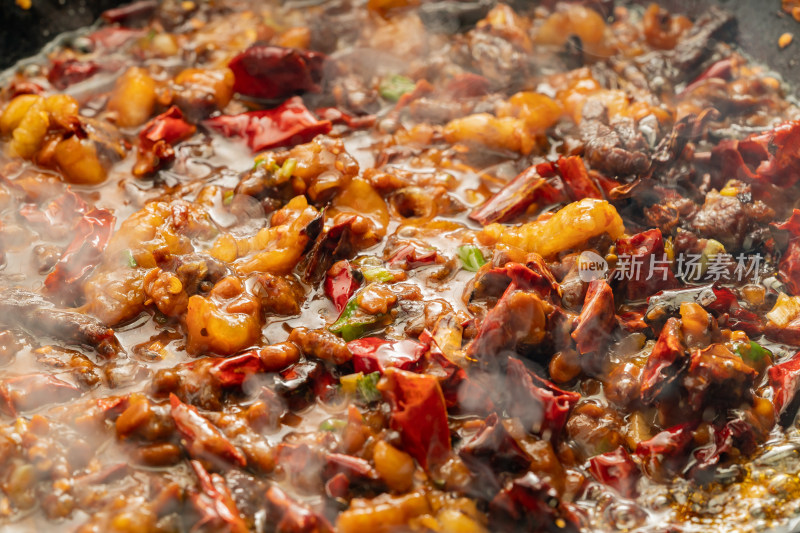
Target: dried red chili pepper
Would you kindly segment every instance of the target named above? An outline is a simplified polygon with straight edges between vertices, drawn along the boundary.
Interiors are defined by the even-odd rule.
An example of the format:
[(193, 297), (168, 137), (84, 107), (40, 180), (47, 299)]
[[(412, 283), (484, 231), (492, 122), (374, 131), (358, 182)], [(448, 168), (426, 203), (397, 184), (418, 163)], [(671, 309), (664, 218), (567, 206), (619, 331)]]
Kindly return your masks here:
[(355, 292), (360, 287), (361, 283), (356, 277), (355, 271), (347, 260), (343, 260), (336, 263), (327, 271), (324, 283), (325, 294), (330, 298), (339, 313), (341, 313), (350, 298)]
[(528, 472), (526, 475), (508, 482), (504, 488), (491, 501), (489, 507), (489, 516), (493, 531), (548, 531), (566, 533), (578, 533), (579, 529), (575, 522), (571, 520), (567, 511), (559, 500), (555, 489), (532, 472)]
[(346, 499), (350, 490), (350, 482), (347, 476), (343, 473), (338, 473), (330, 478), (325, 484), (325, 493), (330, 498), (337, 498)]
[(695, 463), (692, 467), (691, 472), (692, 477), (702, 482), (709, 481), (714, 468), (735, 448), (739, 448), (744, 453), (751, 453), (755, 445), (755, 435), (753, 427), (742, 419), (737, 419), (729, 421), (720, 427), (713, 428), (713, 439), (709, 444), (694, 451), (693, 456)]
[(76, 386), (51, 375), (41, 374), (30, 374), (5, 379), (0, 382), (0, 411), (12, 416), (17, 416), (17, 413), (35, 409), (47, 404), (58, 403), (77, 398), (82, 393)]
[(773, 223), (771, 226), (780, 231), (786, 231), (789, 235), (787, 247), (778, 265), (780, 279), (785, 283), (790, 293), (796, 296), (800, 295), (800, 209), (795, 208), (789, 219), (782, 223), (778, 224)]
[(333, 533), (334, 528), (325, 518), (315, 513), (303, 505), (291, 499), (277, 486), (273, 486), (266, 492), (267, 511), (270, 523), (275, 525), (275, 531), (284, 532), (298, 532)]
[(150, 174), (174, 159), (175, 155), (173, 147), (177, 143), (190, 137), (195, 133), (196, 127), (185, 120), (182, 111), (176, 106), (172, 106), (165, 112), (157, 116), (147, 123), (139, 134), (139, 144), (136, 163), (133, 170), (134, 175), (141, 176)]
[(30, 94), (39, 95), (44, 92), (44, 88), (39, 84), (29, 81), (15, 81), (10, 84), (7, 90), (12, 100), (13, 99), (20, 95)]
[(557, 164), (560, 174), (572, 201), (576, 201), (586, 198), (593, 198), (602, 199), (603, 197), (601, 192), (597, 185), (592, 181), (581, 157), (580, 156), (560, 157)]
[(69, 59), (58, 59), (54, 61), (47, 75), (48, 81), (57, 89), (62, 90), (74, 84), (85, 80), (93, 76), (101, 70), (100, 65), (93, 61), (81, 61), (77, 59), (71, 58)]
[(390, 424), (393, 429), (400, 432), (404, 449), (416, 459), (424, 468), (441, 463), (449, 456), (451, 448), (450, 434), (444, 398), (438, 381), (434, 376), (417, 374), (394, 368), (388, 368), (377, 386), (392, 406)]
[(421, 249), (413, 244), (409, 244), (397, 250), (387, 262), (389, 266), (401, 268), (407, 270), (423, 266), (427, 266), (435, 263), (439, 253), (433, 249)]
[(428, 351), (430, 362), (440, 365), (442, 374), (437, 373), (444, 397), (447, 409), (462, 413), (475, 414), (485, 416), (494, 411), (495, 406), (486, 387), (474, 375), (468, 375), (466, 370), (449, 359), (441, 350), (428, 331), (424, 330), (419, 339), (423, 345), (429, 346)]
[(644, 299), (660, 291), (677, 287), (678, 283), (672, 271), (666, 256), (662, 234), (659, 229), (651, 229), (632, 236), (618, 239), (616, 243), (616, 252), (620, 260), (615, 271), (612, 275), (612, 279), (624, 279), (624, 286), (626, 298), (632, 301)]
[(563, 390), (529, 370), (519, 359), (509, 357), (506, 378), (506, 382), (510, 403), (507, 407), (510, 415), (519, 417), (526, 429), (551, 440), (557, 439), (566, 423), (570, 410), (581, 398), (580, 394)]
[(471, 471), (477, 475), (480, 482), (495, 485), (495, 491), (500, 490), (495, 474), (506, 472), (517, 473), (528, 469), (531, 463), (532, 458), (519, 444), (498, 419), (497, 415), (493, 413), (486, 419), (484, 427), (468, 442), (459, 451), (459, 455)]
[(617, 314), (618, 322), (622, 329), (629, 332), (640, 332), (649, 329), (648, 324), (644, 320), (647, 308), (643, 305), (638, 306), (622, 306)]
[(49, 202), (43, 208), (31, 203), (21, 205), (18, 213), (30, 223), (44, 230), (54, 230), (68, 231), (73, 227), (77, 219), (86, 213), (89, 205), (69, 187), (63, 193)]
[[(307, 254), (307, 259), (303, 277), (304, 281), (311, 282), (318, 280), (322, 273), (336, 260), (345, 257), (352, 257), (358, 249), (365, 247), (362, 238), (365, 234), (352, 229), (366, 222), (371, 225), (369, 221), (360, 215), (354, 213), (337, 215), (334, 219), (333, 225), (326, 229), (324, 227), (324, 216), (321, 212), (318, 217), (307, 226), (306, 232), (310, 238), (315, 239), (313, 246)], [(369, 229), (367, 239), (370, 246), (375, 235)], [(318, 201), (323, 202), (330, 198), (326, 196), (317, 198)], [(335, 189), (330, 189), (332, 194)], [(354, 275), (359, 276), (354, 271)]]
[(399, 368), (405, 370), (413, 370), (422, 358), (428, 347), (424, 344), (409, 340), (392, 342), (374, 337), (367, 337), (348, 342), (347, 345), (353, 355), (354, 370), (366, 374), (374, 372), (383, 372), (388, 368)]
[(788, 360), (773, 366), (768, 369), (769, 384), (773, 391), (773, 398), (772, 400), (776, 413), (779, 417), (781, 424), (785, 426), (791, 424), (797, 411), (800, 406), (800, 397), (796, 394), (800, 389), (800, 351)]
[(686, 95), (705, 81), (709, 79), (715, 79), (730, 80), (733, 73), (734, 62), (732, 58), (726, 58), (716, 62), (711, 65), (702, 73), (690, 83), (685, 88), (679, 95), (680, 96)]
[(638, 492), (636, 486), (641, 473), (638, 467), (624, 447), (620, 446), (614, 451), (595, 456), (589, 459), (589, 470), (597, 480), (613, 488), (626, 498), (634, 498)]
[(170, 393), (171, 415), (179, 432), (185, 441), (185, 446), (189, 455), (196, 459), (214, 462), (222, 460), (227, 463), (232, 463), (242, 467), (246, 465), (246, 459), (238, 449), (222, 434), (220, 430), (199, 413), (195, 407), (184, 403), (176, 396)]
[(334, 107), (315, 108), (315, 112), (321, 119), (330, 121), (333, 124), (343, 124), (352, 129), (370, 128), (374, 125), (377, 119), (376, 115), (353, 116)]
[(84, 278), (97, 264), (108, 242), (114, 227), (115, 218), (109, 210), (93, 208), (83, 216), (75, 228), (76, 236), (66, 249), (52, 271), (45, 280), (45, 285), (48, 291), (61, 294), (66, 298), (73, 297), (78, 285)]
[(339, 474), (345, 474), (350, 482), (350, 483), (357, 482), (369, 484), (378, 484), (380, 481), (380, 476), (367, 460), (361, 458), (339, 453), (328, 453), (325, 458), (325, 465), (323, 471), (323, 476), (326, 480), (332, 478)]
[(470, 213), (469, 218), (483, 225), (487, 225), (496, 222), (505, 222), (524, 212), (529, 206), (535, 202), (537, 190), (544, 185), (546, 180), (538, 172), (536, 166), (531, 166), (519, 174), (496, 193), (488, 200), (476, 208)]
[(551, 301), (555, 297), (560, 298), (560, 287), (552, 273), (538, 254), (529, 254), (526, 264), (511, 262), (507, 263), (502, 267), (498, 267), (480, 272), (475, 279), (472, 292), (471, 299), (489, 297), (501, 297), (513, 283), (515, 289), (535, 291), (543, 300)]
[(242, 518), (223, 477), (215, 473), (209, 474), (199, 461), (193, 460), (190, 463), (199, 481), (200, 491), (189, 492), (189, 500), (200, 516), (199, 520), (193, 525), (193, 530), (202, 530), (206, 528), (215, 531), (230, 533), (246, 533), (249, 529)]
[(159, 4), (154, 0), (140, 0), (135, 2), (119, 7), (106, 10), (101, 14), (101, 18), (108, 23), (130, 24), (132, 22), (150, 17), (155, 11)]
[(670, 317), (662, 329), (658, 339), (649, 356), (641, 375), (641, 398), (647, 404), (651, 404), (670, 393), (670, 388), (677, 378), (679, 370), (688, 360), (685, 356), (686, 349), (681, 328), (681, 322), (676, 318)]
[(330, 132), (332, 126), (328, 120), (318, 120), (304, 105), (299, 97), (288, 99), (279, 106), (272, 109), (246, 112), (236, 115), (223, 115), (206, 120), (204, 124), (228, 137), (237, 137), (245, 139), (249, 147), (254, 151), (259, 151), (269, 148), (281, 146), (291, 146), (309, 141), (317, 135)]
[(227, 359), (220, 359), (220, 361), (212, 365), (209, 372), (218, 382), (223, 387), (240, 387), (249, 376), (264, 371), (262, 362), (257, 351), (253, 350), (241, 354)]
[(275, 391), (287, 401), (290, 408), (294, 410), (299, 410), (314, 402), (316, 398), (326, 400), (335, 395), (338, 381), (325, 366), (316, 361), (307, 360), (293, 365), (280, 372), (280, 376), (276, 381)]
[(792, 186), (800, 177), (800, 121), (789, 121), (769, 131), (752, 135), (741, 141), (731, 140), (722, 141), (712, 150), (711, 165), (719, 169), (720, 175), (728, 179), (733, 178), (749, 181), (764, 181), (779, 186)]
[(323, 67), (326, 57), (321, 53), (269, 45), (254, 45), (233, 58), (227, 66), (234, 72), (234, 91), (246, 96), (265, 99), (276, 99), (306, 92), (318, 92), (323, 73)]
[(669, 476), (680, 470), (686, 462), (688, 450), (693, 442), (695, 424), (686, 422), (672, 427), (659, 433), (650, 439), (638, 443), (634, 454), (641, 459), (643, 465), (650, 474), (659, 477), (663, 474)]
[(706, 309), (712, 312), (720, 318), (727, 315), (727, 319), (726, 326), (732, 329), (745, 331), (748, 335), (753, 336), (761, 334), (764, 328), (763, 321), (758, 315), (742, 307), (741, 306), (736, 296), (729, 288), (714, 286), (712, 289), (716, 300), (705, 305)]
[(610, 340), (610, 334), (616, 324), (613, 292), (605, 280), (593, 280), (589, 285), (585, 298), (583, 307), (579, 316), (577, 325), (571, 335), (576, 344), (580, 354), (596, 353), (603, 349)]

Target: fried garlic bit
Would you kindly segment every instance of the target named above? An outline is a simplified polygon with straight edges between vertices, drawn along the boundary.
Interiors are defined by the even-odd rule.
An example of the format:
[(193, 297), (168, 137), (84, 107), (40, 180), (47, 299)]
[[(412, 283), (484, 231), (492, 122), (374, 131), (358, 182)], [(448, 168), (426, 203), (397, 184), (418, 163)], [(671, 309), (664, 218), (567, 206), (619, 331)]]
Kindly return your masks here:
[(488, 244), (503, 244), (516, 247), (528, 252), (534, 252), (544, 257), (551, 257), (561, 252), (575, 248), (593, 238), (607, 233), (613, 240), (619, 238), (625, 230), (622, 220), (614, 207), (605, 200), (586, 198), (566, 206), (547, 219), (534, 221), (517, 226), (507, 226), (497, 223), (486, 226), (479, 236), (480, 240)]

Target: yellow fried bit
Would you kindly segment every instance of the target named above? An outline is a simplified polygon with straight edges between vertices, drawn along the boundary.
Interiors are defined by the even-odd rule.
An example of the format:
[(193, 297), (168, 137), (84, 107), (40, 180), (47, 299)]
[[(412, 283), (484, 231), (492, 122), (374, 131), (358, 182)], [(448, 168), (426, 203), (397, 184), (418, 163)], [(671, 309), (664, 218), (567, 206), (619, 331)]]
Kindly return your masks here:
[[(26, 101), (17, 109), (12, 110), (14, 116), (9, 118), (9, 124), (15, 124), (12, 133), (12, 139), (9, 146), (11, 153), (26, 159), (30, 159), (34, 157), (40, 148), (49, 128), (50, 122), (43, 96), (37, 98), (28, 105)], [(13, 107), (13, 101), (9, 108)], [(24, 113), (20, 112), (24, 109)]]
[(187, 350), (192, 353), (199, 353), (209, 351), (223, 355), (229, 355), (249, 346), (258, 340), (261, 334), (259, 318), (260, 309), (256, 299), (246, 291), (240, 279), (236, 277), (230, 276), (219, 281), (207, 296), (194, 295), (189, 298), (186, 317), (187, 337)]
[(220, 235), (209, 252), (215, 258), (228, 262), (236, 261), (237, 270), (243, 273), (260, 272), (267, 272), (275, 274), (289, 272), (298, 262), (309, 238), (302, 230), (319, 214), (315, 207), (308, 205), (305, 196), (297, 196), (273, 215), (270, 227), (261, 229), (250, 238), (236, 238), (228, 234)]
[(542, 133), (554, 125), (563, 114), (563, 107), (553, 99), (545, 95), (530, 91), (515, 93), (508, 101), (498, 104), (497, 113), (500, 118), (509, 116), (522, 119), (530, 130)]
[(525, 155), (529, 154), (536, 145), (536, 140), (527, 129), (525, 120), (512, 117), (496, 117), (487, 113), (479, 113), (450, 121), (444, 128), (444, 138), (451, 143), (461, 142), (479, 144), (495, 149), (508, 150), (521, 153)]
[(125, 128), (138, 126), (145, 123), (153, 113), (156, 103), (156, 83), (149, 75), (146, 70), (138, 67), (131, 67), (117, 81), (108, 104), (108, 110), (117, 113), (117, 125)]
[(539, 254), (544, 257), (550, 257), (560, 252), (575, 248), (592, 238), (606, 233), (613, 239), (619, 238), (625, 230), (622, 220), (614, 207), (605, 200), (586, 198), (564, 207), (547, 220), (531, 222), (514, 227), (496, 223), (486, 226), (478, 238), (489, 244), (501, 243)]

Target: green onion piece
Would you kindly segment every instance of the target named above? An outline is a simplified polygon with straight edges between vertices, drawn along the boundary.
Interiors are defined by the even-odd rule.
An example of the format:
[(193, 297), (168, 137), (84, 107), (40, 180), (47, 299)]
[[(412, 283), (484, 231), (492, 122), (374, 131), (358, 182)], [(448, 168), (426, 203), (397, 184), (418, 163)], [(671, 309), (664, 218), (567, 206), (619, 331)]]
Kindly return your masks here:
[(333, 432), (338, 431), (344, 428), (347, 424), (346, 420), (336, 419), (328, 419), (319, 424), (319, 429), (322, 431), (326, 431)]
[(487, 262), (479, 248), (474, 245), (463, 245), (458, 247), (458, 256), (464, 269), (472, 272), (476, 272), (482, 266)]
[(368, 282), (385, 282), (383, 283), (394, 281), (395, 277), (394, 274), (385, 268), (379, 267), (365, 267), (361, 269), (361, 273)]
[(268, 154), (265, 156), (263, 155), (258, 157), (254, 160), (254, 164), (252, 170), (254, 171), (262, 166), (267, 166), (267, 169), (271, 172), (276, 172), (280, 170), (280, 168), (274, 160), (272, 154)]
[(772, 358), (772, 353), (761, 345), (754, 341), (750, 341), (750, 358), (757, 361), (761, 360), (765, 357)]
[(740, 343), (736, 346), (735, 351), (743, 360), (747, 360), (758, 363), (763, 362), (765, 357), (771, 360), (772, 358), (772, 353), (761, 345), (754, 341), (750, 341), (749, 344), (745, 343)]
[(415, 84), (413, 80), (405, 76), (399, 75), (393, 75), (381, 80), (379, 87), (379, 93), (381, 97), (388, 101), (395, 102), (399, 100), (401, 96), (414, 90)]
[(227, 206), (231, 204), (233, 200), (234, 196), (234, 190), (225, 191), (223, 195), (223, 204)]
[(291, 177), (297, 165), (297, 160), (293, 158), (288, 158), (283, 164), (277, 172), (277, 177), (281, 179), (287, 179)]
[(130, 268), (135, 268), (139, 265), (138, 264), (135, 258), (130, 250), (125, 250), (123, 253), (124, 259), (127, 264)]
[(381, 376), (380, 372), (374, 372), (364, 376), (357, 381), (356, 386), (357, 393), (362, 399), (368, 403), (370, 403), (381, 399), (381, 393), (377, 388), (377, 384)]

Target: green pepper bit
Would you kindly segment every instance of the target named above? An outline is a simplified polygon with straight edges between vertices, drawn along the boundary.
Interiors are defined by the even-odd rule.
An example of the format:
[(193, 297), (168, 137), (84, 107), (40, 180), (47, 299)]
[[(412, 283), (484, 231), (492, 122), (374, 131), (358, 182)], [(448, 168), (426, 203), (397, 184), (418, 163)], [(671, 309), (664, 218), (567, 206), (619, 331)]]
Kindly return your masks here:
[(468, 271), (475, 272), (487, 262), (481, 251), (477, 246), (470, 244), (466, 245), (458, 246), (457, 252), (463, 268)]
[(380, 400), (382, 396), (380, 392), (377, 388), (377, 384), (381, 376), (380, 372), (373, 372), (366, 375), (359, 379), (356, 384), (356, 389), (358, 394), (365, 402), (370, 403)]
[(405, 94), (414, 90), (415, 86), (414, 81), (407, 77), (402, 75), (393, 75), (381, 80), (379, 87), (379, 95), (386, 100), (393, 102), (397, 101)]

